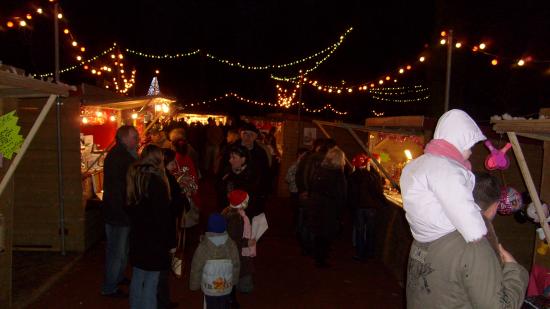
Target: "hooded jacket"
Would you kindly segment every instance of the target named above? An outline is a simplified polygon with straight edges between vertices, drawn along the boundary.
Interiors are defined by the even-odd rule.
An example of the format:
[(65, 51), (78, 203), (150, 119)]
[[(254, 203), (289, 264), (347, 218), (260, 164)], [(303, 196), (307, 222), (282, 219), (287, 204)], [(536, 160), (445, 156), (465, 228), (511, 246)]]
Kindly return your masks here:
[[(458, 229), (465, 240), (469, 242), (481, 239), (487, 232), (479, 207), (475, 204), (472, 193), (475, 182), (475, 178), (472, 172), (465, 168), (461, 163), (446, 157), (426, 153), (407, 164), (402, 173), (400, 181), (404, 208), (414, 239), (420, 242), (431, 242)], [(446, 112), (439, 120), (434, 135), (434, 139), (442, 139), (453, 145), (456, 149), (462, 153), (486, 138), (473, 120), (464, 112), (456, 109)]]
[(236, 245), (232, 239), (228, 236), (227, 232), (219, 233), (207, 232), (200, 243), (195, 252), (192, 261), (190, 277), (190, 290), (199, 290), (201, 285), (202, 272), (207, 260), (218, 259), (228, 259), (232, 261), (233, 267), (233, 283), (234, 285), (238, 284), (240, 268), (239, 252)]

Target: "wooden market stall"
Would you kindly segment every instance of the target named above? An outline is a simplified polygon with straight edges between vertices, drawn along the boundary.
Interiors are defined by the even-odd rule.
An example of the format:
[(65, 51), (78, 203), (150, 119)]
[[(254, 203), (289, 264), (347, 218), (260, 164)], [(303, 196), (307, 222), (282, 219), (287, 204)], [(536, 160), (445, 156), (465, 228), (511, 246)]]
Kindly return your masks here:
[(154, 122), (170, 113), (170, 106), (175, 100), (162, 96), (126, 97), (117, 97), (93, 86), (83, 85), (79, 94), (68, 99), (72, 102), (80, 102), (78, 114), (72, 116), (77, 120), (79, 140), (71, 142), (71, 149), (78, 151), (80, 170), (78, 174), (82, 183), (78, 211), (83, 218), (82, 237), (74, 249), (79, 251), (87, 249), (102, 237), (104, 229), (104, 225), (102, 213), (103, 177), (103, 163), (106, 153), (114, 144), (116, 130), (122, 125), (135, 125), (142, 139)]
[(404, 285), (407, 259), (412, 239), (402, 206), (399, 184), (399, 179), (401, 171), (408, 161), (423, 154), (424, 145), (432, 136), (435, 123), (432, 119), (421, 116), (402, 116), (400, 117), (388, 117), (368, 118), (364, 126), (350, 124), (318, 121), (312, 121), (322, 133), (324, 137), (333, 138), (349, 159), (360, 153), (366, 153), (369, 157), (378, 159), (372, 161), (381, 175), (386, 179), (385, 193), (388, 204), (379, 210), (376, 228), (376, 254), (392, 271), (395, 277)]
[[(19, 212), (21, 206), (18, 202), (19, 192), (24, 191), (26, 195), (40, 202), (32, 216), (40, 217), (43, 209), (50, 209), (56, 218), (55, 220), (44, 220), (37, 226), (26, 226), (27, 231), (31, 232), (42, 227), (51, 230), (56, 247), (59, 248), (59, 205), (58, 196), (56, 135), (44, 133), (50, 127), (55, 127), (55, 112), (51, 111), (58, 96), (66, 97), (73, 88), (67, 85), (50, 83), (30, 78), (10, 67), (0, 65), (0, 115), (4, 115), (14, 110), (19, 118), (17, 125), (21, 127), (19, 134), (24, 135), (24, 140), (18, 153), (9, 161), (0, 156), (0, 218), (0, 262), (0, 308), (10, 308), (12, 301), (12, 254), (15, 235), (15, 230), (20, 222), (16, 221), (15, 214)], [(40, 161), (42, 165), (55, 169), (53, 181), (47, 185), (51, 186), (47, 192), (31, 186), (18, 176), (22, 171), (37, 178), (43, 177), (41, 171), (29, 170), (25, 163), (27, 159)], [(33, 149), (40, 149), (44, 157), (33, 157)], [(2, 143), (6, 143), (5, 136), (2, 136)]]
[[(547, 219), (542, 207), (541, 200), (550, 201), (550, 119), (539, 119), (535, 120), (499, 120), (493, 121), (493, 129), (498, 133), (506, 134), (511, 142), (516, 160), (520, 168), (522, 176), (532, 201), (534, 205), (545, 236), (546, 241), (534, 236), (535, 242), (533, 253), (533, 262), (532, 269), (542, 267), (547, 271), (550, 267), (550, 258), (548, 255), (548, 243), (546, 240), (550, 239), (550, 229), (547, 223)], [(526, 159), (521, 145), (518, 140), (518, 136), (530, 139), (538, 140), (543, 142), (543, 153), (542, 172), (540, 175), (540, 187), (536, 186), (537, 179), (532, 176), (535, 171), (532, 166), (532, 162)], [(540, 115), (550, 116), (550, 108), (540, 110)], [(530, 286), (529, 293), (533, 293)], [(544, 286), (538, 288), (546, 288)]]

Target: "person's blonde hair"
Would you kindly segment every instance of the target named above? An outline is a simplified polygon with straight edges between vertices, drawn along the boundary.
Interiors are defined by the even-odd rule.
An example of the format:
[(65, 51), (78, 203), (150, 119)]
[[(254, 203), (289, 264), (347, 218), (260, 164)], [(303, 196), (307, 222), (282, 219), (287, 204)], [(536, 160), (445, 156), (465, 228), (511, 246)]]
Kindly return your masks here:
[(334, 147), (330, 149), (327, 152), (321, 165), (324, 167), (327, 167), (337, 169), (341, 169), (343, 170), (345, 163), (345, 155), (343, 151), (339, 148), (338, 147)]
[(127, 175), (127, 205), (135, 205), (141, 202), (143, 199), (148, 197), (148, 188), (151, 178), (154, 174), (161, 178), (167, 189), (168, 198), (170, 199), (170, 186), (165, 171), (163, 153), (161, 148), (153, 144), (149, 144), (141, 151), (140, 159), (129, 168)]

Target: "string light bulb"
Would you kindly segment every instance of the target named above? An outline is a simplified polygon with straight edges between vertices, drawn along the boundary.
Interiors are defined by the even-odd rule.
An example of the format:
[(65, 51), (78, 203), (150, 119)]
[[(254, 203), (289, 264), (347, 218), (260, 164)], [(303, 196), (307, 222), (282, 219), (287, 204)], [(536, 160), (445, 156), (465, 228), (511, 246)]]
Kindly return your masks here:
[(77, 61), (81, 61), (82, 59), (83, 58), (79, 55), (76, 57)]
[(22, 20), (19, 22), (19, 26), (22, 27), (26, 27), (27, 25), (26, 21)]
[(29, 20), (33, 19), (32, 18), (32, 15), (30, 14), (26, 14), (26, 18)]
[(113, 115), (112, 114), (109, 118), (111, 122), (112, 120), (112, 122), (116, 121), (116, 117)]
[(35, 11), (39, 14), (42, 14), (43, 13), (43, 9), (41, 8), (39, 8)]
[(446, 39), (441, 39), (440, 42), (441, 45), (445, 45), (446, 43)]
[(402, 68), (399, 69), (399, 74), (403, 74), (404, 73), (404, 69)]
[(457, 42), (455, 45), (456, 48), (461, 48), (462, 47), (462, 43), (461, 42)]
[(444, 37), (448, 34), (444, 31), (441, 31), (440, 35), (443, 37)]
[(480, 43), (479, 45), (479, 49), (483, 50), (484, 49), (486, 48), (486, 44), (484, 43)]
[(62, 19), (63, 17), (62, 13), (58, 13), (57, 17), (58, 19)]
[(132, 113), (131, 118), (135, 120), (136, 119), (138, 118), (138, 114), (136, 113)]
[(497, 59), (493, 59), (491, 62), (492, 65), (495, 66), (498, 64), (498, 60)]
[(82, 47), (80, 48), (81, 52), (85, 52), (86, 48), (85, 50), (85, 47)]
[(75, 41), (74, 41), (70, 44), (75, 47), (79, 44)]
[(69, 34), (70, 30), (69, 32), (69, 29), (65, 28), (67, 29), (64, 29), (63, 33), (64, 31), (64, 34)]
[(423, 56), (422, 55), (419, 59), (420, 62), (424, 62), (425, 61), (425, 57)]
[(523, 66), (525, 63), (526, 62), (522, 59), (520, 59), (517, 63), (518, 66)]
[(8, 21), (6, 24), (7, 27), (9, 28), (13, 28), (14, 27), (14, 23), (12, 21)]

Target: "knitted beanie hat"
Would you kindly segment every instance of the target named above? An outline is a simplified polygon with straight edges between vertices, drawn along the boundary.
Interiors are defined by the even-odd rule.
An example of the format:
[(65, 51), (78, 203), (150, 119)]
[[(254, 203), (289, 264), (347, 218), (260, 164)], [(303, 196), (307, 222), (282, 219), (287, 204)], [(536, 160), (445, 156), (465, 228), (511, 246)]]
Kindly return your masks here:
[(242, 190), (234, 190), (229, 193), (228, 198), (230, 203), (230, 207), (233, 208), (241, 208), (245, 209), (248, 205), (249, 198), (248, 193)]
[(207, 228), (207, 232), (220, 233), (221, 233), (225, 232), (226, 228), (226, 221), (224, 217), (220, 214), (218, 213), (214, 213), (209, 216)]

